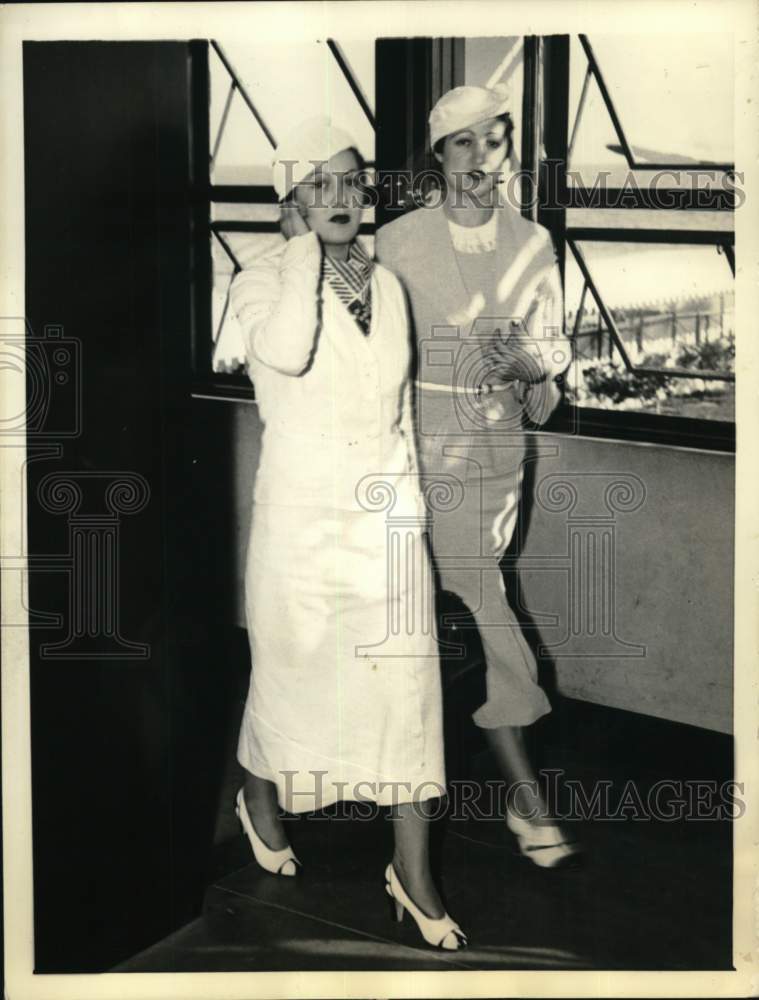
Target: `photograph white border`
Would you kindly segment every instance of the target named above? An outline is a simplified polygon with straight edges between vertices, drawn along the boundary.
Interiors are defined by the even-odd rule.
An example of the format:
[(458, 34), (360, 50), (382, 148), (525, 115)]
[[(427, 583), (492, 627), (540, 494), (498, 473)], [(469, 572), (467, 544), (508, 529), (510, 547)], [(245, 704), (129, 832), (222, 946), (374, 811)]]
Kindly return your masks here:
[[(745, 204), (736, 214), (737, 435), (735, 601), (735, 708), (736, 780), (742, 784), (746, 811), (734, 826), (734, 972), (569, 972), (561, 971), (265, 973), (34, 975), (31, 828), (31, 786), (28, 633), (22, 626), (2, 629), (3, 852), (6, 996), (13, 1000), (44, 998), (196, 998), (303, 997), (584, 997), (739, 997), (759, 994), (759, 905), (756, 843), (759, 839), (757, 788), (758, 746), (757, 682), (759, 565), (757, 442), (759, 423), (759, 339), (754, 328), (759, 311), (759, 86), (759, 6), (751, 0), (586, 0), (582, 4), (560, 0), (473, 0), (467, 3), (426, 0), (392, 3), (366, 2), (58, 4), (8, 4), (0, 12), (0, 317), (24, 317), (24, 246), (22, 48), (23, 40), (172, 40), (243, 33), (250, 22), (259, 41), (363, 37), (369, 30), (383, 36), (470, 36), (567, 33), (734, 32), (736, 41), (736, 167), (744, 176)], [(1, 552), (24, 552), (25, 513), (20, 489), (24, 456), (18, 449), (0, 449)], [(22, 411), (16, 379), (0, 370), (0, 420)], [(26, 613), (16, 588), (2, 587), (3, 621), (22, 622)]]

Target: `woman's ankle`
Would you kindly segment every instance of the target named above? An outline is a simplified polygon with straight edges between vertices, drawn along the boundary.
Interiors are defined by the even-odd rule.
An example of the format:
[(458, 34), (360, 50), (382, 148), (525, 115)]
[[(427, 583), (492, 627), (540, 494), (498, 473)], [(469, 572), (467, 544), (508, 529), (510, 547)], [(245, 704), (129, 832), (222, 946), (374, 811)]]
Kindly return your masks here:
[(272, 783), (256, 777), (247, 777), (243, 787), (243, 795), (248, 816), (256, 833), (270, 850), (278, 850), (288, 846), (288, 840), (284, 832), (275, 789)]
[(402, 855), (396, 849), (392, 862), (396, 877), (413, 902), (431, 919), (438, 919), (444, 915), (445, 910), (436, 887), (429, 867), (422, 864), (407, 865)]

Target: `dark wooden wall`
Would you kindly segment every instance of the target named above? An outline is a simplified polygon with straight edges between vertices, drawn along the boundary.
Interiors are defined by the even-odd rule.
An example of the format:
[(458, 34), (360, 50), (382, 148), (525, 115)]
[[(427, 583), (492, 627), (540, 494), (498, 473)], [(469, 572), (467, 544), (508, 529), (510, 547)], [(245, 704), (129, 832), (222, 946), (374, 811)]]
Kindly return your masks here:
[[(36, 566), (29, 583), (31, 610), (62, 615), (60, 624), (31, 628), (31, 677), (35, 933), (37, 972), (104, 970), (152, 943), (195, 915), (200, 904), (215, 814), (223, 724), (210, 606), (214, 588), (214, 541), (208, 510), (223, 510), (223, 502), (197, 468), (209, 469), (191, 424), (190, 369), (193, 279), (208, 266), (192, 225), (205, 196), (193, 188), (192, 101), (194, 43), (25, 43), (24, 74), (27, 309), (30, 351), (47, 358), (49, 407), (28, 433), (29, 552)], [(115, 594), (108, 598), (103, 537), (116, 538)], [(75, 535), (95, 539), (84, 563), (72, 568), (70, 556)], [(73, 355), (65, 385), (55, 381), (61, 343)], [(94, 616), (74, 635), (79, 605)], [(83, 498), (77, 510), (65, 498), (80, 488)], [(129, 503), (129, 484), (147, 494)], [(112, 599), (115, 609), (108, 620), (100, 603)]]

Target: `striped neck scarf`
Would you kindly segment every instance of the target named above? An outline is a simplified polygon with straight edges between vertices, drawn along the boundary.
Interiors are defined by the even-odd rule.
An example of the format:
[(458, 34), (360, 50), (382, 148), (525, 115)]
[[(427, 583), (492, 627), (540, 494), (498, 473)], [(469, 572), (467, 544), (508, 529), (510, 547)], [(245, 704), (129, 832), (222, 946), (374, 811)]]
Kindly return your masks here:
[(374, 265), (372, 259), (355, 239), (350, 246), (347, 260), (336, 260), (326, 255), (324, 257), (324, 272), (326, 278), (340, 300), (351, 314), (365, 335), (369, 334), (371, 319), (371, 277)]

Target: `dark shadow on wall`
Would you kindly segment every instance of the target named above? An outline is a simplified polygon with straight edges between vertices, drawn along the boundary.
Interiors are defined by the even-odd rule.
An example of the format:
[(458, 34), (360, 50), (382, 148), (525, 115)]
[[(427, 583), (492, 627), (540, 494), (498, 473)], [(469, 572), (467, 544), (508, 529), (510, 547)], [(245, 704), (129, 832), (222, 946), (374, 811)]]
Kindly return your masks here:
[(545, 764), (548, 745), (555, 743), (566, 746), (568, 735), (564, 730), (566, 714), (563, 710), (564, 697), (557, 691), (557, 667), (554, 658), (542, 648), (543, 642), (539, 626), (527, 605), (520, 578), (518, 560), (529, 533), (535, 502), (535, 490), (537, 483), (540, 458), (537, 440), (533, 434), (527, 434), (523, 472), (522, 495), (512, 542), (504, 554), (502, 568), (508, 600), (521, 627), (525, 638), (535, 656), (538, 669), (538, 682), (549, 698), (553, 711), (525, 729), (525, 739), (534, 766), (539, 772)]
[(504, 555), (502, 566), (508, 601), (537, 660), (539, 682), (552, 702), (558, 698), (556, 675), (556, 663), (548, 653), (539, 654), (542, 643), (540, 628), (526, 603), (519, 575), (518, 559), (528, 536), (535, 502), (534, 493), (537, 481), (539, 459), (538, 446), (534, 435), (526, 433), (522, 491), (515, 528), (511, 542)]
[[(72, 537), (87, 537), (88, 557), (72, 575), (42, 568), (29, 574), (30, 608), (61, 617), (61, 622), (30, 629), (35, 970), (42, 973), (102, 972), (162, 938), (198, 915), (206, 884), (222, 768), (229, 693), (222, 609), (228, 610), (229, 554), (234, 536), (233, 453), (221, 403), (217, 422), (192, 403), (190, 359), (194, 265), (192, 217), (197, 209), (191, 175), (189, 47), (185, 42), (50, 42), (24, 45), (27, 347), (45, 352), (52, 324), (79, 352), (67, 386), (53, 381), (46, 421), (28, 429), (29, 554), (43, 559), (72, 557)], [(113, 591), (107, 591), (117, 610), (120, 645), (97, 615), (104, 584), (101, 538), (119, 521)], [(73, 379), (81, 400), (81, 426), (72, 428), (62, 418)], [(56, 494), (62, 503), (42, 502), (40, 491), (51, 474), (74, 484)], [(112, 506), (129, 506), (130, 487), (109, 493), (122, 480), (145, 492), (144, 503), (113, 517)], [(48, 645), (74, 637), (64, 657), (50, 657)], [(86, 629), (76, 628), (79, 588)], [(60, 359), (58, 340), (49, 352), (53, 369)], [(79, 488), (82, 503), (65, 508)]]

